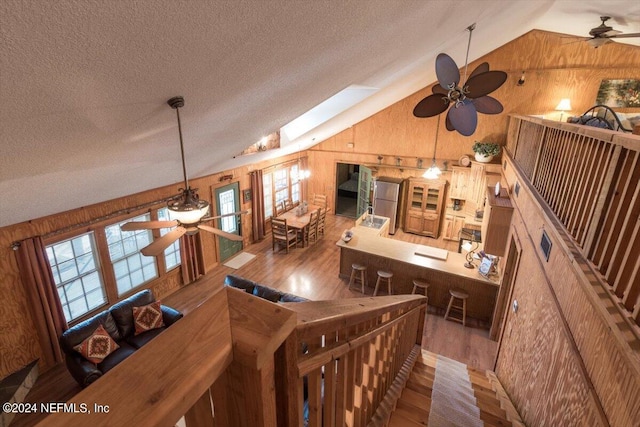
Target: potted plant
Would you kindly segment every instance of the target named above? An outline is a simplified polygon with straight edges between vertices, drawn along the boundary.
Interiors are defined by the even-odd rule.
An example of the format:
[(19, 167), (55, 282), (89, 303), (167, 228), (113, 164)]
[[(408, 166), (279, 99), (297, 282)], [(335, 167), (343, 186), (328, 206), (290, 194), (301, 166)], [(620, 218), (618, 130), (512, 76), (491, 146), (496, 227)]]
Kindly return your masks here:
[(501, 148), (498, 144), (487, 142), (482, 142), (476, 141), (472, 147), (472, 149), (474, 152), (476, 161), (486, 163), (491, 161), (494, 157), (500, 153)]

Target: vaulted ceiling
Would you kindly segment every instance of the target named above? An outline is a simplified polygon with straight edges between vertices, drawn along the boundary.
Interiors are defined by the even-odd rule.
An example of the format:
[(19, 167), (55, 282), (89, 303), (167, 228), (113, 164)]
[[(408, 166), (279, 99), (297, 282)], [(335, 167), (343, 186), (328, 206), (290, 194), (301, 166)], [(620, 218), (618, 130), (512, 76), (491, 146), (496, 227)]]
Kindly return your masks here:
[[(475, 22), (469, 61), (479, 57), (535, 28), (585, 37), (604, 14), (614, 17), (608, 24), (624, 32), (640, 32), (640, 5), (637, 1), (471, 0), (432, 1), (424, 0), (313, 0), (153, 0), (139, 1), (61, 0), (51, 1), (3, 0), (0, 4), (0, 222), (2, 226), (182, 181), (182, 172), (175, 114), (165, 102), (177, 94), (185, 97), (186, 104), (181, 113), (187, 167), (190, 177), (202, 176), (266, 158), (280, 156), (314, 144), (342, 130), (435, 81), (434, 62), (437, 53), (446, 52), (460, 65), (464, 64), (468, 33), (465, 28)], [(276, 130), (352, 84), (378, 89), (373, 95), (276, 150), (245, 157), (233, 157), (265, 135)], [(640, 39), (623, 39), (637, 45)]]

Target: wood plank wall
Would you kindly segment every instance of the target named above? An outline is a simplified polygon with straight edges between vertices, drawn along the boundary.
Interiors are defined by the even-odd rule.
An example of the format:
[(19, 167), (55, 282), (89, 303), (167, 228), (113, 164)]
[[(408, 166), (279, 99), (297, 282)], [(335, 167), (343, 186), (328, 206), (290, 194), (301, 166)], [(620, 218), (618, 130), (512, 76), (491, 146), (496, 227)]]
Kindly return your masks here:
[[(41, 356), (39, 341), (34, 329), (32, 316), (22, 284), (20, 280), (15, 256), (11, 248), (12, 242), (39, 235), (43, 235), (78, 224), (86, 223), (118, 211), (125, 210), (178, 194), (180, 183), (81, 208), (0, 228), (0, 293), (4, 296), (0, 302), (0, 379), (16, 371)], [(209, 201), (215, 210), (214, 196), (215, 188), (239, 181), (241, 190), (250, 188), (250, 171), (264, 168), (297, 159), (295, 154), (231, 170), (224, 171), (207, 177), (190, 180), (191, 187), (199, 189), (200, 197)], [(151, 287), (158, 298), (163, 298), (180, 288), (182, 281), (179, 269), (155, 281)], [(218, 256), (216, 240), (210, 233), (202, 233), (205, 267), (207, 272), (218, 264)], [(245, 246), (251, 243), (251, 215), (245, 215), (242, 221), (242, 232)], [(124, 219), (128, 216), (124, 214), (109, 220), (109, 224)], [(219, 181), (223, 175), (233, 175), (232, 181)], [(251, 203), (240, 202), (242, 209), (251, 209)], [(49, 367), (41, 364), (41, 372)]]
[[(550, 120), (559, 120), (561, 114), (554, 110), (561, 98), (570, 98), (573, 110), (564, 116), (581, 114), (594, 105), (601, 79), (640, 78), (640, 47), (616, 43), (597, 49), (590, 48), (586, 43), (566, 44), (566, 39), (559, 34), (534, 30), (480, 58), (469, 65), (470, 69), (487, 60), (492, 70), (504, 70), (508, 75), (507, 83), (490, 95), (500, 100), (504, 107), (504, 113), (497, 115), (479, 115), (478, 127), (474, 135), (467, 137), (446, 130), (441, 119), (436, 155), (440, 168), (446, 159), (453, 166), (462, 155), (473, 155), (471, 148), (475, 140), (491, 141), (504, 145), (506, 141), (509, 114), (543, 115)], [(412, 110), (420, 100), (431, 93), (432, 82), (426, 82), (428, 86), (313, 147), (309, 153), (309, 167), (313, 174), (308, 191), (328, 194), (331, 206), (335, 200), (335, 166), (337, 162), (367, 163), (376, 164), (378, 155), (383, 156), (382, 163), (390, 166), (395, 164), (396, 157), (401, 157), (403, 166), (416, 167), (418, 158), (422, 158), (425, 169), (429, 166), (434, 153), (437, 117), (418, 119), (413, 116)], [(389, 168), (378, 171), (379, 176), (411, 177), (421, 175), (421, 171), (407, 169), (401, 170)], [(519, 87), (516, 83), (525, 70), (525, 84)], [(460, 59), (456, 58), (458, 65), (464, 66)], [(640, 109), (630, 110), (640, 113)]]
[[(517, 180), (521, 186), (518, 197), (513, 193), (514, 213), (511, 230), (522, 244), (522, 253), (511, 300), (518, 300), (518, 312), (509, 311), (496, 364), (496, 373), (527, 425), (590, 425), (635, 426), (640, 418), (640, 358), (638, 353), (639, 341), (633, 335), (617, 329), (628, 327), (623, 320), (615, 317), (616, 310), (604, 304), (606, 291), (593, 285), (587, 269), (569, 248), (570, 241), (555, 231), (555, 223), (546, 218), (543, 209), (525, 184), (526, 179), (514, 169), (512, 161), (508, 160), (505, 178), (511, 191)], [(552, 250), (548, 261), (542, 256), (539, 244), (544, 229), (552, 241)]]

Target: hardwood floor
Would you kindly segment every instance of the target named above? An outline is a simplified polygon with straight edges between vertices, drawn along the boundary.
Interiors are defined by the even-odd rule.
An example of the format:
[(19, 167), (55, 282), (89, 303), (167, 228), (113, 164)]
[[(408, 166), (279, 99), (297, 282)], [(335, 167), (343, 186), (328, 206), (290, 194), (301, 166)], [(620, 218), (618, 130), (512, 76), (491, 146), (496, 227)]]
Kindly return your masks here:
[[(187, 314), (196, 307), (214, 291), (223, 286), (224, 277), (228, 274), (238, 275), (286, 292), (292, 293), (313, 300), (324, 300), (361, 297), (361, 292), (347, 288), (347, 280), (338, 277), (339, 261), (339, 249), (335, 244), (344, 230), (353, 227), (354, 219), (329, 214), (326, 220), (326, 235), (309, 247), (292, 249), (288, 255), (284, 249), (277, 252), (272, 252), (270, 236), (258, 243), (249, 246), (244, 250), (257, 256), (241, 268), (235, 269), (220, 265), (196, 282), (163, 299), (163, 303)], [(497, 343), (489, 339), (488, 325), (483, 325), (470, 319), (466, 327), (443, 319), (441, 314), (432, 309), (427, 316), (423, 339), (423, 349), (443, 355), (482, 370), (492, 370), (497, 350)], [(66, 401), (81, 389), (68, 373), (65, 366), (61, 364), (42, 374), (27, 397), (28, 402)], [(399, 230), (391, 238), (457, 251), (458, 243), (405, 233)], [(37, 415), (16, 417), (11, 425), (17, 427), (32, 426), (42, 418)], [(372, 295), (374, 283), (370, 283), (366, 290), (367, 295)]]

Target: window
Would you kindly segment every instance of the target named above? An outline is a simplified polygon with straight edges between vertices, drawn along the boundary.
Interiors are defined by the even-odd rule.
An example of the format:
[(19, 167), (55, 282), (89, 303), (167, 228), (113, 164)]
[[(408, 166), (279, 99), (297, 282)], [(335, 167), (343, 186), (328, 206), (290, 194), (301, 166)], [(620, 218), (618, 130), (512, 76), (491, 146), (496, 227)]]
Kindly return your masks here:
[(301, 202), (302, 196), (301, 181), (298, 180), (298, 176), (299, 166), (297, 161), (281, 165), (270, 171), (271, 172), (263, 172), (264, 213), (264, 219), (268, 221), (271, 216), (276, 216), (276, 211), (275, 207), (286, 199), (290, 199), (294, 205)]
[(140, 250), (149, 244), (153, 239), (151, 230), (121, 231), (120, 226), (126, 222), (133, 221), (150, 221), (150, 214), (145, 214), (116, 224), (105, 227), (106, 237), (109, 250), (109, 256), (113, 267), (118, 293), (119, 296), (139, 286), (148, 281), (158, 277), (156, 265), (154, 257), (146, 257), (141, 254)]
[(264, 204), (264, 212), (265, 220), (269, 219), (274, 213), (273, 195), (272, 186), (272, 174), (270, 173), (268, 174), (263, 174), (263, 182)]
[[(177, 240), (167, 248), (166, 248), (164, 252), (165, 264), (165, 271), (168, 271), (180, 265), (181, 264), (180, 249), (180, 240)], [(168, 208), (165, 207), (158, 210), (158, 220), (165, 221), (171, 220), (169, 213)], [(160, 235), (162, 236), (175, 228), (174, 226), (170, 228), (164, 228), (160, 229)]]
[(54, 280), (67, 322), (77, 318), (94, 309), (106, 303), (105, 292), (100, 272), (93, 231), (70, 239), (46, 246), (47, 257), (52, 270)]

